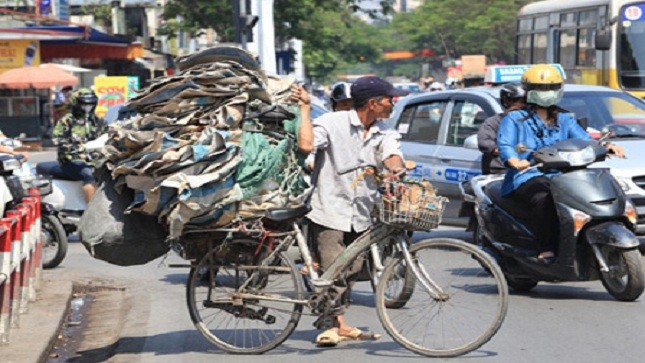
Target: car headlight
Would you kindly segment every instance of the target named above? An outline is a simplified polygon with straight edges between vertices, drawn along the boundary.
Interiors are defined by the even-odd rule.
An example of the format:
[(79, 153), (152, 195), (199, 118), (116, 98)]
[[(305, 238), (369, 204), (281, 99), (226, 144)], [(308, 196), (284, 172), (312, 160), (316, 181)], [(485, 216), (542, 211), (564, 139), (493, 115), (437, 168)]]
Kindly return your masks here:
[(589, 164), (596, 160), (596, 155), (592, 146), (588, 146), (583, 149), (578, 151), (562, 151), (558, 152), (559, 157), (569, 162), (570, 166), (581, 166)]

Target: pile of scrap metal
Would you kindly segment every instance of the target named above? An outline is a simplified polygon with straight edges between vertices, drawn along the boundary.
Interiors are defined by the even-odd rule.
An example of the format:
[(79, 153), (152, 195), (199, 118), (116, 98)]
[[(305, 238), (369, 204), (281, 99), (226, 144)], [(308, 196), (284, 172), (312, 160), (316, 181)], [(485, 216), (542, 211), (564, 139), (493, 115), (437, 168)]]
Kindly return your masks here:
[(262, 216), (267, 207), (294, 207), (304, 204), (310, 189), (301, 177), (301, 167), (295, 146), (300, 117), (297, 106), (289, 101), (290, 90), (293, 80), (267, 77), (252, 54), (234, 46), (220, 46), (178, 59), (179, 74), (158, 79), (129, 101), (128, 106), (138, 112), (135, 116), (110, 126), (109, 139), (105, 149), (106, 160), (105, 165), (115, 184), (115, 189), (129, 188), (134, 190), (134, 199), (126, 211), (156, 216), (159, 222), (168, 227), (168, 238), (173, 239), (179, 237), (187, 224), (212, 228), (226, 225), (238, 219)]

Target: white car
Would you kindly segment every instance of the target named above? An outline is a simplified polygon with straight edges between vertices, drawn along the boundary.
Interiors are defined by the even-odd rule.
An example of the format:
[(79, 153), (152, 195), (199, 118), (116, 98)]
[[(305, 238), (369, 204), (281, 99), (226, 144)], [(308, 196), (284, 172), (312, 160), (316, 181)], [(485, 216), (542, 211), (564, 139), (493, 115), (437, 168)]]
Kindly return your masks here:
[[(460, 183), (481, 174), (481, 153), (477, 148), (476, 133), (485, 119), (502, 111), (499, 101), (499, 87), (480, 87), (474, 88), (434, 92), (408, 96), (399, 100), (388, 123), (402, 134), (402, 148), (406, 158), (417, 162), (417, 167), (411, 175), (428, 178), (438, 189), (439, 193), (449, 198), (450, 202), (444, 214), (444, 224), (466, 225), (467, 219), (459, 216), (461, 201)], [(598, 86), (565, 85), (563, 99), (560, 106), (572, 112), (581, 123), (586, 123), (588, 132), (595, 138), (608, 131), (612, 131), (616, 135), (609, 140), (624, 147), (627, 159), (610, 158), (594, 166), (608, 167), (637, 209), (638, 219), (637, 233), (645, 235), (645, 102), (625, 92)]]

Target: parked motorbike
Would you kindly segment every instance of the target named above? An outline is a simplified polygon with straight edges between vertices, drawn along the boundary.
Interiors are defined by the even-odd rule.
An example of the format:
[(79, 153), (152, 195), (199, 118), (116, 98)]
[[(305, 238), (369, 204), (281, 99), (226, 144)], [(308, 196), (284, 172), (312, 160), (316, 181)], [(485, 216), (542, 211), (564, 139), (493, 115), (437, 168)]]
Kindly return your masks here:
[[(42, 198), (45, 198), (51, 191), (51, 184), (48, 179), (34, 176), (27, 163), (20, 162), (24, 157), (6, 154), (0, 154), (0, 197), (2, 201), (2, 216), (6, 210), (14, 208), (26, 195), (29, 188), (34, 187), (38, 189)], [(41, 237), (43, 252), (43, 268), (49, 269), (58, 266), (62, 262), (66, 255), (68, 247), (68, 239), (53, 207), (45, 201), (41, 200)]]
[(608, 292), (615, 298), (622, 301), (633, 301), (641, 295), (645, 286), (645, 278), (638, 249), (639, 241), (633, 233), (637, 219), (636, 210), (607, 169), (586, 167), (593, 163), (605, 159), (607, 151), (598, 141), (565, 140), (534, 152), (534, 168), (559, 172), (551, 178), (551, 189), (560, 223), (559, 228), (559, 240), (555, 263), (544, 264), (534, 258), (539, 252), (538, 241), (531, 227), (531, 213), (527, 206), (518, 204), (501, 194), (502, 177), (494, 175), (478, 176), (471, 180), (472, 194), (463, 188), (465, 199), (475, 202), (475, 211), (478, 222), (477, 238), (483, 248), (496, 258), (506, 276), (509, 286), (518, 291), (528, 291), (535, 287), (539, 281), (557, 282), (566, 281), (588, 281), (600, 279)]

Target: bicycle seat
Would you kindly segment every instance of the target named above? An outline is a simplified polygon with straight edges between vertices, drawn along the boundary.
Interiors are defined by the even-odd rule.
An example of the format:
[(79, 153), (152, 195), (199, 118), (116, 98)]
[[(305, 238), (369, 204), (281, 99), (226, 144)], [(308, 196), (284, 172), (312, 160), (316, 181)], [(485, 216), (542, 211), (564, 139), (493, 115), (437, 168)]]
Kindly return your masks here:
[(271, 208), (267, 209), (265, 213), (265, 217), (271, 220), (278, 222), (296, 218), (301, 217), (307, 214), (311, 209), (308, 205), (304, 205), (294, 208)]

